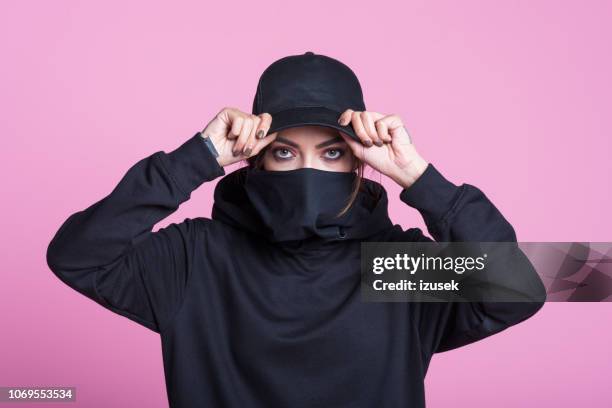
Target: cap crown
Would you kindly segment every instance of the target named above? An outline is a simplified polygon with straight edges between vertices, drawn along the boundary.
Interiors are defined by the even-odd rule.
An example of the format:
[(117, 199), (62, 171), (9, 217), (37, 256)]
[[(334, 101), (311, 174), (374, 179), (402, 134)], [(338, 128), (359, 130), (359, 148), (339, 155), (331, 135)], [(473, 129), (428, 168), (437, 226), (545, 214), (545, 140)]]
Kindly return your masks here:
[(253, 103), (252, 113), (257, 115), (266, 112), (272, 114), (289, 109), (305, 107), (324, 107), (335, 111), (342, 112), (349, 108), (358, 111), (366, 110), (361, 86), (357, 77), (351, 69), (340, 61), (327, 56), (309, 51), (303, 54), (287, 56), (272, 63), (261, 75)]

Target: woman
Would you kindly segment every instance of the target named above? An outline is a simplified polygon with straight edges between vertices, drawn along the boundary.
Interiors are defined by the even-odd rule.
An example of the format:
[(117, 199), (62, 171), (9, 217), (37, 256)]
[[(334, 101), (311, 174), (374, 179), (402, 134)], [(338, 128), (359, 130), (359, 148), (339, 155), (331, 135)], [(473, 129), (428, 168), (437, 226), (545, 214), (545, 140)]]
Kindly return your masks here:
[[(403, 229), (388, 218), (386, 192), (381, 184), (362, 177), (364, 164), (372, 167), (402, 186), (401, 200), (421, 213), (432, 236), (437, 241), (516, 241), (515, 231), (483, 193), (471, 184), (454, 185), (418, 154), (399, 116), (354, 109), (363, 106), (355, 75), (338, 61), (312, 53), (276, 60), (261, 76), (251, 115), (234, 108), (224, 108), (200, 131), (171, 153), (159, 151), (135, 163), (107, 197), (66, 219), (48, 247), (48, 266), (66, 284), (105, 307), (161, 334), (168, 397), (171, 407), (424, 407), (424, 378), (433, 353), (450, 350), (497, 333), (535, 314), (543, 303), (440, 303), (364, 302), (359, 298), (361, 241), (432, 241), (417, 228)], [(215, 188), (212, 218), (189, 218), (152, 232), (153, 226), (175, 211), (199, 185), (225, 175), (224, 167), (246, 159), (248, 164), (223, 177)], [(543, 288), (537, 275), (530, 275), (534, 294), (539, 296)], [(342, 105), (349, 106), (333, 116), (329, 114)]]

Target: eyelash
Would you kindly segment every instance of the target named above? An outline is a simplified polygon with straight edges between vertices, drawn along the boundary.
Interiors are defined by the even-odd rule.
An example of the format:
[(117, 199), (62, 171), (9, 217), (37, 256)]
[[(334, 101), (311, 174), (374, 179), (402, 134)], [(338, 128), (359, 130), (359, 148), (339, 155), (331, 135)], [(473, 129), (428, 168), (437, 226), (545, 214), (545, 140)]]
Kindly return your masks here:
[[(345, 149), (339, 148), (332, 148), (325, 150), (324, 154), (325, 153), (329, 153), (331, 151), (335, 151), (340, 152), (338, 156), (334, 158), (324, 158), (327, 160), (332, 161), (339, 160), (345, 153)], [(272, 154), (275, 159), (280, 161), (289, 160), (290, 158), (283, 157), (279, 157), (276, 152), (283, 151), (290, 151), (292, 150), (287, 148), (283, 147), (281, 148), (275, 148), (272, 150)]]

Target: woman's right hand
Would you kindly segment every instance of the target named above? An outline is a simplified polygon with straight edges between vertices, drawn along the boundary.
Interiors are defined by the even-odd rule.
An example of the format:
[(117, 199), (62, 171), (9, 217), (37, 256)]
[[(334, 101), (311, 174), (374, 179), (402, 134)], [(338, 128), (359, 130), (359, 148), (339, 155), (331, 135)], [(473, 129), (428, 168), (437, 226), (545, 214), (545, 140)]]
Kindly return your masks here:
[(268, 135), (267, 132), (271, 124), (272, 116), (265, 112), (259, 115), (247, 114), (235, 108), (229, 107), (225, 107), (211, 120), (201, 133), (205, 137), (209, 136), (219, 155), (216, 159), (222, 167), (226, 166), (247, 158), (256, 154), (275, 139), (278, 132)]

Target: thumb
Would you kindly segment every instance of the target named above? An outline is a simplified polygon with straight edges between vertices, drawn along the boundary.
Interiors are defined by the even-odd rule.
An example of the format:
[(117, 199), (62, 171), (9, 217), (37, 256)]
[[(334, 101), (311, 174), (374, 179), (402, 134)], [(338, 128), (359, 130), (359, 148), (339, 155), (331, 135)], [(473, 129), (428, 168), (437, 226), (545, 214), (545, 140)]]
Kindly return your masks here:
[(340, 134), (345, 141), (349, 146), (353, 153), (358, 159), (363, 160), (363, 152), (364, 146), (359, 142), (355, 140), (350, 136), (344, 132), (343, 131), (339, 131)]

